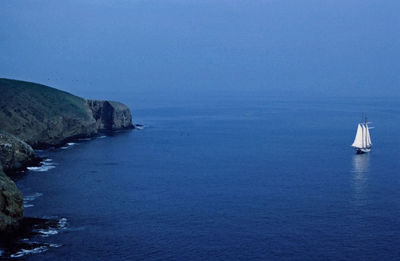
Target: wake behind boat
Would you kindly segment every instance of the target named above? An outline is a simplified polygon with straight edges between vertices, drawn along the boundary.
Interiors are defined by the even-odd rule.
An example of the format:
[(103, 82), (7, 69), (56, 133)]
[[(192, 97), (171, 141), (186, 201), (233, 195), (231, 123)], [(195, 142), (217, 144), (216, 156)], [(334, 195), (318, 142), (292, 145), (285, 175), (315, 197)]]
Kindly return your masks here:
[(364, 122), (359, 123), (357, 128), (357, 132), (354, 141), (352, 145), (356, 150), (358, 154), (366, 153), (371, 151), (372, 145), (370, 134), (370, 129), (373, 129), (368, 126), (367, 117), (365, 117)]

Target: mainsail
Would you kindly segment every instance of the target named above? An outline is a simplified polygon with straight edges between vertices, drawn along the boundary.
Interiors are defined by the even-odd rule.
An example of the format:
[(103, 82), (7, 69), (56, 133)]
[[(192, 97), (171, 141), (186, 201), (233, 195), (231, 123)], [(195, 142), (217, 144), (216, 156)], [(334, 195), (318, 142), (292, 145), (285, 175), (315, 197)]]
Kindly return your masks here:
[(363, 140), (364, 134), (363, 136), (364, 129), (362, 125), (363, 124), (358, 124), (358, 126), (356, 136), (352, 145), (354, 147), (359, 148), (363, 148), (363, 144), (364, 142), (363, 143), (364, 138)]
[(366, 128), (364, 124), (361, 124), (362, 128), (362, 148), (366, 148), (367, 139), (366, 138)]
[(358, 124), (358, 126), (356, 136), (352, 145), (353, 147), (362, 149), (369, 148), (370, 148), (372, 144), (369, 129), (368, 124), (366, 124), (360, 123), (362, 124)]

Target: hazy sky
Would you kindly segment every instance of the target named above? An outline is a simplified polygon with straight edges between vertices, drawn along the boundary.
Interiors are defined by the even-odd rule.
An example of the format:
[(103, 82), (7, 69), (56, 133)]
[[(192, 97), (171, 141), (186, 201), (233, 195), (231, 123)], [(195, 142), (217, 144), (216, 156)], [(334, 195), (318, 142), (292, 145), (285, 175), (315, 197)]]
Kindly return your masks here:
[(400, 0), (394, 0), (265, 0), (196, 0), (123, 1), (87, 0), (65, 1), (43, 0), (2, 0), (0, 10), (0, 77), (14, 78), (42, 83), (83, 95), (98, 91), (114, 91), (146, 96), (157, 95), (187, 95), (240, 94), (305, 96), (374, 97), (400, 97)]

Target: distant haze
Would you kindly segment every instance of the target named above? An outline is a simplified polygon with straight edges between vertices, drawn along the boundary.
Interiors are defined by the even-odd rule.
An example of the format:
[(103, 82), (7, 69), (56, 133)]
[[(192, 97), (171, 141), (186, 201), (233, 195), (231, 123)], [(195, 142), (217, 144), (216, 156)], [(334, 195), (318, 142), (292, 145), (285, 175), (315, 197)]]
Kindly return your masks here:
[(151, 99), (151, 97), (178, 98), (219, 95), (245, 95), (306, 97), (338, 97), (371, 98), (400, 97), (400, 0), (307, 0), (303, 1), (275, 0), (264, 1), (260, 0), (199, 0), (121, 1), (87, 0), (59, 1), (47, 0), (31, 1), (2, 0), (0, 11), (0, 77), (19, 79), (41, 83), (93, 98), (103, 98), (102, 93), (113, 92)]

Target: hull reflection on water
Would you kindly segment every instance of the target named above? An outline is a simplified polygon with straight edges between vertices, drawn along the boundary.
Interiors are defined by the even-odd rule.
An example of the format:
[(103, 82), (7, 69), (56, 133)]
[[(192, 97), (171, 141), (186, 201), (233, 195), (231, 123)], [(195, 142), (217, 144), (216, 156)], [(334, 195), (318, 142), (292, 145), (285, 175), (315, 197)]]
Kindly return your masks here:
[(357, 154), (353, 155), (352, 168), (352, 182), (354, 190), (354, 194), (353, 199), (354, 204), (360, 206), (365, 205), (368, 198), (366, 190), (368, 185), (368, 178), (370, 162), (370, 154)]

